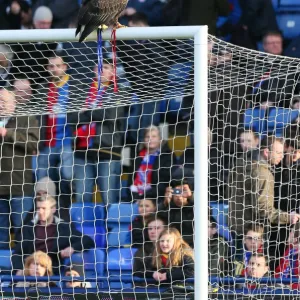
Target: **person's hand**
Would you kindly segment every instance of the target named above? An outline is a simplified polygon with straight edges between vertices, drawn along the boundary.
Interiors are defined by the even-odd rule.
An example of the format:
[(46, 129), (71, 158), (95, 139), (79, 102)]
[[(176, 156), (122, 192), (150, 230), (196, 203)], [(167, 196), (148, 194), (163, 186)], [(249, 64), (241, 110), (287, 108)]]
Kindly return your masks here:
[(164, 281), (167, 280), (167, 274), (165, 273), (160, 273), (160, 281)]
[(134, 15), (137, 11), (135, 11), (137, 10), (131, 7), (129, 7), (127, 8), (123, 11), (123, 15), (130, 16)]
[(74, 252), (74, 249), (72, 247), (68, 247), (66, 248), (62, 250), (61, 250), (60, 254), (62, 258), (67, 258), (71, 256)]
[(21, 9), (21, 8), (18, 2), (17, 1), (13, 1), (10, 8), (12, 14), (17, 15), (20, 13)]
[(15, 275), (18, 276), (23, 276), (24, 275), (24, 271), (22, 270), (18, 270)]
[(172, 197), (173, 189), (171, 187), (167, 187), (165, 191), (164, 202), (164, 206), (168, 206), (172, 199)]
[(186, 198), (191, 198), (192, 196), (192, 191), (191, 191), (189, 186), (188, 184), (184, 184), (183, 187), (183, 197)]
[(160, 273), (156, 271), (153, 273), (153, 278), (157, 281), (161, 280), (159, 279), (160, 277)]
[(5, 137), (7, 133), (7, 129), (3, 127), (0, 127), (0, 135), (1, 137)]
[(289, 216), (290, 216), (290, 224), (296, 224), (300, 219), (300, 215), (295, 212), (291, 212)]

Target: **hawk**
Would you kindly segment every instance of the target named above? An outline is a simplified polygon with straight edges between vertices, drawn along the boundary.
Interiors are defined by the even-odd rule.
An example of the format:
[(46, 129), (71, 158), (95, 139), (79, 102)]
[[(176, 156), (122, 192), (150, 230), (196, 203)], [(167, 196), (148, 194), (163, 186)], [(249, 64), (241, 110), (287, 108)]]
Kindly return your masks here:
[(81, 9), (80, 9), (78, 17), (78, 26), (76, 32), (76, 37), (80, 32), (79, 42), (81, 42), (90, 34), (95, 30), (99, 28), (112, 27), (115, 29), (123, 26), (119, 24), (118, 19), (121, 13), (123, 12), (127, 5), (129, 0), (83, 0)]

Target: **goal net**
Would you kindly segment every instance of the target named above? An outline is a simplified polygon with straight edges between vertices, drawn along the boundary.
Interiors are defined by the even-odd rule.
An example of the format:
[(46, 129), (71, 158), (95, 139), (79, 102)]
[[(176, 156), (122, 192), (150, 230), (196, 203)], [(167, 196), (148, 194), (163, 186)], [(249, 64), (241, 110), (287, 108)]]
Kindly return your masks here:
[[(274, 56), (237, 47), (210, 36), (207, 42), (208, 54), (198, 60), (205, 48), (194, 40), (195, 28), (180, 28), (171, 29), (130, 28), (118, 31), (116, 44), (109, 42), (109, 33), (104, 33), (102, 74), (98, 76), (98, 55), (96, 39), (79, 44), (73, 37), (73, 30), (29, 31), (18, 32), (19, 40), (5, 32), (0, 32), (0, 60), (1, 72), (0, 109), (1, 161), (0, 184), (0, 248), (1, 292), (4, 297), (54, 299), (179, 299), (197, 299), (209, 286), (209, 299), (272, 294), (297, 293), (298, 256), (296, 246), (298, 239), (298, 217), (297, 186), (299, 93), (298, 74), (299, 60)], [(208, 177), (205, 166), (199, 165), (199, 158), (206, 155), (208, 143)], [(201, 86), (201, 77), (206, 82), (205, 62), (208, 62), (208, 86)], [(207, 113), (196, 106), (207, 101)], [(208, 88), (208, 100), (201, 96)], [(203, 128), (203, 120), (207, 120), (208, 130)]]

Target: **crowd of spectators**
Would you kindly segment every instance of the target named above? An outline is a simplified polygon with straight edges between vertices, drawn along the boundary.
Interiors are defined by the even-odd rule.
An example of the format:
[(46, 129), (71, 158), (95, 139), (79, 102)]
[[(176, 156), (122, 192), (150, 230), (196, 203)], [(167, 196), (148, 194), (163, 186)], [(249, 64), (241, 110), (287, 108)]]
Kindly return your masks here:
[[(95, 45), (79, 46), (75, 43), (25, 43), (0, 45), (0, 131), (1, 141), (0, 202), (0, 249), (10, 249), (11, 233), (15, 244), (12, 265), (14, 274), (39, 277), (60, 274), (79, 276), (84, 274), (83, 268), (71, 265), (62, 270), (63, 261), (75, 253), (94, 248), (96, 243), (91, 237), (80, 232), (70, 220), (69, 209), (73, 202), (90, 203), (94, 202), (95, 186), (100, 192), (103, 204), (108, 206), (122, 202), (138, 203), (138, 214), (130, 226), (131, 246), (138, 249), (133, 260), (133, 274), (146, 279), (142, 286), (154, 280), (162, 286), (169, 286), (172, 281), (181, 282), (194, 275), (194, 212), (193, 147), (187, 148), (181, 156), (177, 157), (162, 138), (158, 123), (167, 116), (166, 111), (159, 115), (155, 103), (138, 103), (139, 96), (153, 93), (150, 83), (155, 80), (165, 87), (169, 80), (160, 76), (172, 67), (163, 50), (158, 54), (147, 41), (128, 41), (117, 46), (120, 51), (127, 54), (118, 68), (118, 74), (125, 83), (120, 85), (118, 93), (113, 92), (114, 65), (111, 57), (105, 55), (99, 88)], [(277, 106), (299, 109), (299, 78), (292, 73), (294, 84), (291, 92), (286, 85), (287, 78), (281, 82), (274, 80), (272, 70), (266, 70), (262, 79), (251, 86), (211, 93), (209, 107), (210, 116), (209, 143), (210, 162), (209, 175), (209, 201), (229, 202), (228, 224), (232, 241), (227, 240), (218, 233), (218, 222), (209, 210), (208, 229), (210, 275), (223, 276), (230, 275), (250, 278), (298, 276), (298, 247), (300, 214), (297, 188), (300, 141), (297, 119), (285, 128), (282, 137), (273, 135), (265, 136), (251, 128), (240, 130), (240, 111), (250, 107), (242, 99), (246, 93), (262, 111)], [(276, 55), (288, 55), (290, 47), (285, 48), (286, 41), (279, 29), (271, 0), (254, 1), (214, 0), (129, 0), (128, 6), (119, 21), (131, 27), (191, 25), (209, 25), (209, 33), (241, 46), (257, 49), (261, 41), (264, 53)], [(0, 29), (43, 29), (76, 27), (76, 17), (81, 4), (75, 0), (0, 0)], [(122, 151), (125, 145), (132, 145), (131, 168), (124, 171), (128, 174), (127, 187), (121, 187), (122, 163)], [(211, 67), (226, 66), (226, 62), (231, 62), (231, 55), (227, 53), (215, 54), (213, 46), (208, 60)], [(192, 114), (193, 99), (183, 97), (180, 113), (185, 112), (183, 119), (189, 122), (188, 132), (192, 141), (192, 122), (184, 117)], [(48, 113), (37, 116), (17, 116), (23, 107), (38, 106)], [(40, 282), (19, 281), (15, 287), (56, 286), (53, 282)], [(104, 103), (118, 103), (122, 98), (130, 99), (132, 105), (103, 108)], [(90, 287), (90, 282), (75, 282), (66, 282), (66, 287)], [(276, 89), (282, 86), (283, 93), (291, 95), (289, 99), (277, 100)], [(229, 127), (226, 120), (215, 116), (225, 115), (232, 110)], [(81, 103), (76, 112), (67, 112), (72, 103)], [(32, 173), (32, 157), (37, 157), (35, 177)], [(246, 283), (247, 288), (258, 288), (257, 283)], [(217, 22), (221, 16), (226, 18), (221, 25)], [(93, 57), (86, 66), (86, 56)]]

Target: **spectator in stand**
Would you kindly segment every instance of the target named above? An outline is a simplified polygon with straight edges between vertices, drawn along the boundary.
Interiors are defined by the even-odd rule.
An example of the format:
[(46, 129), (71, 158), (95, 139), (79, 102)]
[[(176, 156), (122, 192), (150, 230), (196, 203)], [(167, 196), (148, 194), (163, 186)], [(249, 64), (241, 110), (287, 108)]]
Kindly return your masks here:
[(137, 251), (134, 256), (133, 272), (135, 276), (144, 277), (146, 270), (151, 269), (152, 259), (152, 253), (161, 233), (165, 228), (167, 224), (165, 219), (158, 214), (155, 216), (153, 215), (149, 217), (145, 226), (146, 227), (145, 236), (145, 241), (142, 245)]
[(228, 262), (230, 256), (229, 251), (229, 247), (226, 241), (218, 235), (217, 230), (217, 224), (214, 218), (211, 215), (208, 221), (208, 251), (209, 259), (208, 257), (209, 275), (212, 276), (222, 276), (230, 272)]
[(136, 247), (137, 248), (142, 246), (145, 241), (145, 235), (144, 233), (145, 229), (145, 225), (148, 221), (148, 219), (152, 217), (156, 212), (156, 206), (157, 198), (154, 193), (150, 191), (146, 192), (138, 201), (138, 206), (139, 216), (136, 217), (133, 221), (131, 227), (132, 243), (132, 247)]
[(235, 266), (235, 276), (245, 275), (246, 269), (248, 265), (250, 259), (254, 252), (255, 253), (263, 253), (263, 239), (264, 227), (259, 224), (250, 224), (247, 226), (245, 226), (244, 235), (244, 249), (243, 260), (241, 261), (236, 261), (234, 262)]
[(169, 0), (164, 10), (165, 14), (164, 18), (165, 22), (165, 25), (173, 26), (176, 25), (208, 25), (209, 34), (216, 35), (216, 25), (218, 16), (228, 16), (230, 12), (230, 7), (228, 1), (229, 0)]
[(48, 70), (51, 75), (50, 81), (39, 88), (36, 95), (42, 99), (41, 105), (44, 105), (49, 114), (40, 116), (39, 118), (41, 127), (40, 134), (39, 152), (37, 159), (37, 181), (42, 178), (48, 176), (54, 180), (58, 177), (60, 179), (59, 186), (59, 193), (60, 197), (59, 201), (60, 207), (69, 207), (70, 203), (71, 186), (70, 183), (73, 177), (74, 158), (72, 146), (72, 135), (71, 128), (67, 121), (67, 116), (66, 112), (72, 103), (77, 103), (83, 96), (83, 89), (81, 84), (70, 77), (67, 73), (67, 65), (61, 56), (54, 56), (49, 58)]
[(26, 282), (25, 279), (15, 284), (14, 287), (18, 288), (23, 287), (38, 287), (57, 286), (53, 283), (49, 282), (38, 282), (38, 277), (42, 277), (46, 276), (48, 277), (53, 275), (52, 264), (51, 258), (45, 253), (41, 251), (36, 251), (31, 255), (26, 258), (23, 273), (22, 275), (27, 276), (31, 276), (36, 277), (36, 281), (31, 281)]
[(33, 27), (32, 20), (32, 10), (29, 4), (26, 0), (4, 0), (2, 4), (1, 21), (0, 29), (8, 29), (12, 30), (21, 29), (30, 29)]
[(79, 5), (78, 1), (74, 0), (36, 0), (34, 1), (33, 2), (33, 11), (35, 12), (39, 7), (43, 5), (49, 7), (53, 15), (53, 20), (52, 27), (55, 28), (68, 28), (68, 24), (69, 25), (71, 20), (76, 16), (77, 16), (79, 9)]
[(34, 117), (25, 116), (15, 117), (14, 114), (16, 107), (16, 103), (14, 95), (6, 89), (0, 89), (0, 113), (1, 117), (0, 122), (1, 150), (0, 191), (0, 225), (0, 249), (9, 249), (9, 244), (10, 220), (12, 221), (15, 234), (22, 227), (23, 221), (27, 213), (33, 208), (33, 188), (34, 188), (31, 163), (33, 152), (37, 150), (38, 136), (38, 125)]
[(135, 159), (134, 166), (135, 169), (133, 175), (128, 178), (132, 180), (132, 185), (129, 181), (130, 188), (133, 196), (133, 199), (143, 195), (150, 190), (154, 191), (159, 196), (157, 197), (164, 195), (164, 191), (170, 180), (170, 175), (172, 163), (172, 154), (166, 142), (162, 141), (159, 128), (155, 126), (151, 126), (145, 129), (144, 147), (139, 151), (138, 155)]
[(13, 80), (13, 91), (15, 95), (17, 106), (18, 104), (22, 110), (22, 106), (26, 105), (27, 106), (31, 103), (32, 95), (33, 92), (32, 89), (30, 80), (25, 77), (19, 76)]
[(52, 197), (48, 195), (43, 195), (36, 199), (36, 208), (37, 212), (36, 216), (32, 219), (31, 224), (25, 225), (21, 228), (22, 241), (18, 243), (12, 256), (12, 266), (17, 275), (22, 274), (22, 270), (24, 269), (23, 260), (34, 252), (37, 251), (42, 251), (48, 254), (52, 261), (53, 269), (54, 274), (59, 275), (59, 267), (61, 266), (64, 259), (70, 257), (74, 252), (79, 252), (93, 248), (95, 247), (93, 240), (89, 237), (76, 230), (73, 224), (67, 223), (55, 216), (56, 206), (56, 200)]
[(283, 139), (270, 136), (265, 138), (261, 141), (259, 157), (255, 160), (248, 162), (241, 166), (236, 166), (230, 171), (228, 187), (229, 216), (228, 218), (230, 228), (235, 237), (236, 256), (242, 255), (243, 243), (243, 230), (246, 225), (257, 222), (265, 226), (265, 233), (268, 234), (269, 225), (274, 224), (294, 224), (299, 220), (300, 216), (294, 212), (292, 213), (287, 213), (279, 210), (274, 207), (274, 176), (272, 173), (272, 167), (280, 163), (283, 158), (284, 148)]
[(14, 56), (13, 52), (9, 46), (4, 44), (0, 44), (0, 88), (1, 88), (9, 86), (13, 78), (12, 67), (12, 61)]
[(120, 193), (121, 159), (121, 152), (123, 148), (124, 140), (124, 107), (122, 106), (107, 108), (103, 108), (103, 104), (108, 103), (116, 103), (121, 99), (127, 95), (127, 89), (120, 86), (118, 93), (114, 93), (113, 74), (113, 61), (106, 58), (103, 62), (103, 71), (101, 75), (101, 85), (98, 91), (98, 66), (95, 64), (94, 71), (95, 76), (90, 84), (90, 88), (85, 103), (80, 112), (70, 114), (68, 123), (72, 125), (75, 139), (75, 179), (74, 183), (76, 191), (76, 200), (78, 203), (87, 202), (92, 202), (95, 184), (97, 184), (101, 192), (102, 201), (106, 204), (119, 203)]
[(172, 175), (171, 186), (166, 188), (165, 193), (164, 201), (159, 205), (157, 209), (168, 222), (169, 225), (174, 227), (178, 229), (181, 234), (183, 239), (193, 248), (194, 236), (194, 200), (192, 191), (194, 186), (193, 179), (194, 176), (193, 171), (187, 168), (180, 168)]
[(163, 25), (164, 20), (163, 17), (163, 9), (165, 5), (166, 1), (167, 0), (147, 0), (143, 1), (139, 0), (129, 0), (127, 7), (123, 12), (120, 21), (123, 24), (128, 24), (130, 19), (134, 14), (139, 13), (145, 14), (150, 26), (159, 26)]
[[(49, 74), (46, 68), (48, 61), (49, 57), (53, 56), (58, 46), (58, 43), (23, 43), (17, 44), (12, 46), (15, 52), (15, 58), (13, 62), (14, 67), (12, 72), (15, 74), (20, 74), (18, 73), (26, 74), (27, 77), (31, 79), (34, 85), (40, 84), (48, 80)], [(35, 11), (33, 19), (34, 29), (50, 29), (52, 24), (53, 16), (51, 10), (45, 6), (41, 6)], [(34, 86), (34, 90), (38, 88), (37, 86)]]
[(162, 231), (157, 242), (152, 255), (152, 262), (151, 267), (153, 268), (147, 270), (144, 277), (154, 279), (162, 288), (165, 284), (169, 285), (175, 282), (178, 284), (178, 282), (184, 282), (185, 280), (194, 276), (194, 255), (193, 251), (189, 246), (182, 238), (178, 230), (174, 228), (169, 228)]
[(83, 265), (77, 264), (75, 265), (73, 265), (66, 267), (64, 276), (68, 277), (72, 277), (72, 281), (70, 282), (65, 282), (65, 288), (91, 288), (91, 284), (90, 282), (86, 282), (76, 281), (76, 278), (73, 278), (76, 277), (81, 277), (85, 276), (84, 271)]
[(278, 31), (269, 31), (265, 33), (262, 40), (263, 40), (263, 48), (265, 53), (276, 55), (282, 55), (283, 53), (283, 39), (282, 34)]

